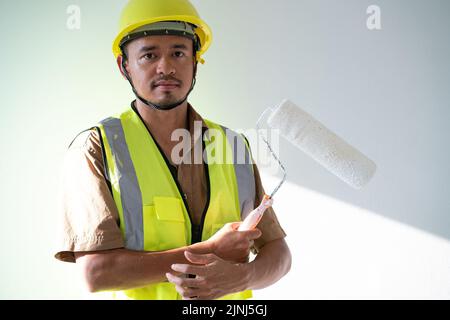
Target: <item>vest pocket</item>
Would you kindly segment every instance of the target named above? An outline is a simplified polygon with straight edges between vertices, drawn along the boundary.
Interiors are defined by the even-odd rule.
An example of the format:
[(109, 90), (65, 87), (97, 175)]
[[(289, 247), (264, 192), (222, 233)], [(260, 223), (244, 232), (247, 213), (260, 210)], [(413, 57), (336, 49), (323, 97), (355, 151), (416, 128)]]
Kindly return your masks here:
[(173, 197), (154, 197), (153, 199), (154, 205), (143, 205), (143, 212), (144, 238), (144, 250), (149, 251), (159, 251), (171, 249), (187, 245), (185, 219), (180, 199)]

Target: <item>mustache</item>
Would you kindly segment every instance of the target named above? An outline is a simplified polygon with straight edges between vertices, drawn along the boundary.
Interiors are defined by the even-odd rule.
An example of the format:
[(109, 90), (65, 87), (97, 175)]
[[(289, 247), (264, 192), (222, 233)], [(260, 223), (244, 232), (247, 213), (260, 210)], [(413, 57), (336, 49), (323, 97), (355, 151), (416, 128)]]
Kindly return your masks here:
[(163, 76), (156, 79), (151, 82), (151, 87), (153, 88), (157, 87), (159, 82), (164, 81), (169, 81), (174, 82), (181, 87), (182, 81), (172, 76)]

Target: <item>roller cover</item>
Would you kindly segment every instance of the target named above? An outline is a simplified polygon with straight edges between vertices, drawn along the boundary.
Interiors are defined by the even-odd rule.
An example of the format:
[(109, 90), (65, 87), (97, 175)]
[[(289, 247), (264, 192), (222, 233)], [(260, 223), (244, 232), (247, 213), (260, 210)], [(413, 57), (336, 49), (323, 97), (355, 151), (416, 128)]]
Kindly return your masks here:
[(284, 100), (270, 115), (267, 120), (269, 127), (279, 130), (281, 136), (282, 136), (338, 177), (351, 186), (357, 189), (361, 189), (372, 177), (376, 171), (376, 167), (375, 163), (355, 148), (346, 142), (322, 124), (289, 100)]

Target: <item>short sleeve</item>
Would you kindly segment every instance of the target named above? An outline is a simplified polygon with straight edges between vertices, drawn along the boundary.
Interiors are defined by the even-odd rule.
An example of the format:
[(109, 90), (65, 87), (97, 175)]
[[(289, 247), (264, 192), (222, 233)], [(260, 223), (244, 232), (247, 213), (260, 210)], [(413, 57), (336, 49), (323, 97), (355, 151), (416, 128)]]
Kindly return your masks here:
[(75, 262), (74, 252), (98, 251), (124, 247), (124, 240), (119, 225), (118, 211), (105, 178), (102, 151), (99, 136), (95, 128), (81, 133), (74, 140), (67, 151), (64, 158), (61, 175), (59, 207), (60, 220), (58, 250), (54, 257), (62, 261)]

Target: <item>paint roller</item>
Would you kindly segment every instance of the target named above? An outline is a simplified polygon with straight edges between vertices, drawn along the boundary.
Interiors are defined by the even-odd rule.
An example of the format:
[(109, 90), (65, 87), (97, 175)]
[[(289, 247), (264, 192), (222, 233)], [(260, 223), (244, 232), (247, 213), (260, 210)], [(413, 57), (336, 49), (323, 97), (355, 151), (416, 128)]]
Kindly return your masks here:
[[(277, 108), (265, 110), (258, 120), (256, 126), (259, 133), (261, 119), (269, 112), (271, 112), (267, 119), (267, 123), (270, 128), (279, 130), (279, 134), (285, 138), (301, 150), (349, 185), (356, 189), (360, 189), (366, 185), (375, 173), (376, 169), (376, 164), (358, 150), (349, 144), (310, 115), (292, 102), (288, 100), (283, 100)], [(268, 141), (261, 135), (271, 154), (277, 161), (283, 172), (283, 178), (270, 195), (264, 195), (260, 205), (251, 212), (244, 220), (238, 229), (239, 231), (252, 229), (256, 227), (263, 215), (266, 209), (273, 205), (273, 196), (279, 189), (286, 179), (286, 172), (283, 165), (272, 149)]]

